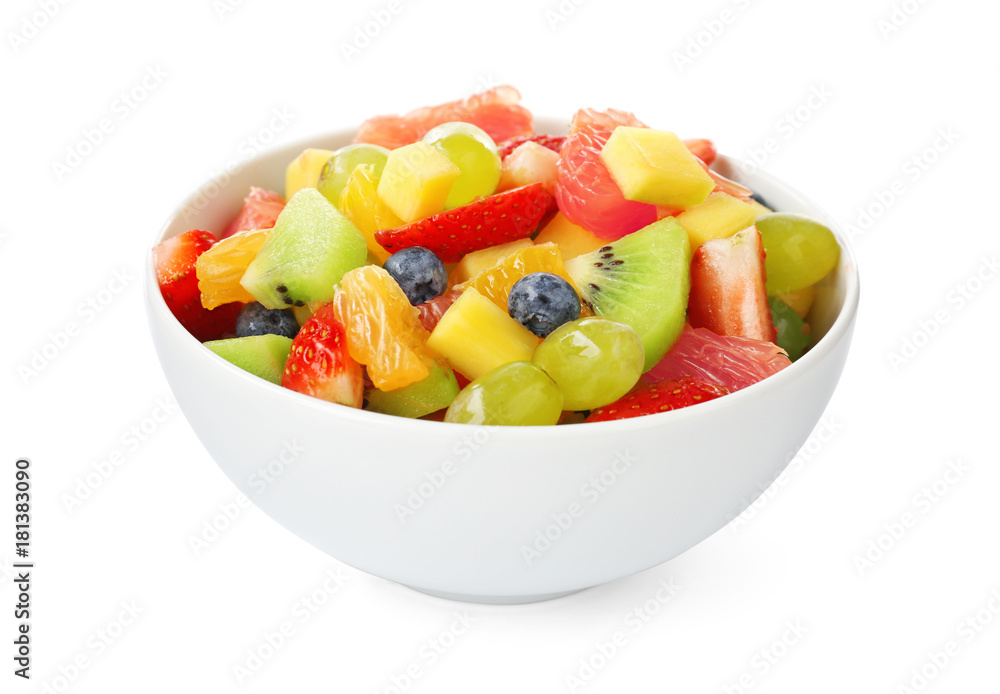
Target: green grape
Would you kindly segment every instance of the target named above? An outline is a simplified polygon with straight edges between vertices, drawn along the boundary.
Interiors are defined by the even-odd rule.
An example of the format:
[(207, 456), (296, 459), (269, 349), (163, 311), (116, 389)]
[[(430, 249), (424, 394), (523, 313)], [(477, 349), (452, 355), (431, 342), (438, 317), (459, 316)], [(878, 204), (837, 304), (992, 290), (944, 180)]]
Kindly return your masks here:
[(370, 144), (351, 144), (336, 150), (324, 166), (320, 174), (317, 186), (320, 193), (333, 205), (339, 209), (341, 194), (355, 168), (359, 166), (368, 167), (373, 178), (377, 180), (381, 175), (388, 157), (389, 150), (381, 146)]
[(434, 146), (460, 169), (461, 173), (452, 186), (445, 204), (445, 209), (451, 209), (465, 205), (479, 196), (484, 196), (493, 194), (499, 182), (501, 173), (501, 162), (496, 145), (486, 132), (474, 125), (462, 122), (452, 122), (439, 125), (433, 128), (424, 135), (423, 141)]
[(563, 394), (565, 410), (588, 410), (611, 403), (623, 396), (635, 385), (644, 369), (644, 349), (639, 335), (628, 325), (604, 318), (587, 317), (564, 324), (548, 335), (536, 349), (533, 359), (555, 382)]
[(777, 332), (777, 345), (785, 350), (790, 360), (794, 362), (804, 353), (809, 345), (809, 327), (797, 313), (787, 304), (776, 297), (770, 297), (769, 301), (772, 318)]
[(468, 384), (456, 397), (446, 411), (445, 422), (493, 425), (526, 426), (556, 424), (561, 416), (563, 405), (563, 396), (550, 378), (537, 365), (527, 361), (515, 361), (499, 366)]
[(814, 284), (827, 275), (836, 265), (839, 259), (840, 247), (834, 235), (830, 229), (802, 215), (787, 213), (772, 213), (757, 218), (756, 225), (761, 234), (765, 252), (766, 283), (768, 294), (773, 295), (795, 292)]

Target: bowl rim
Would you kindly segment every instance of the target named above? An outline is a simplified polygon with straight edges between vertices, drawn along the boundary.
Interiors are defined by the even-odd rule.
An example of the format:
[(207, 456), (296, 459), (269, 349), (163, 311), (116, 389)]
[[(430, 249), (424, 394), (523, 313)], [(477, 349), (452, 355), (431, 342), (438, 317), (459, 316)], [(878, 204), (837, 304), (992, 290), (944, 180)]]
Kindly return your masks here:
[[(492, 426), (413, 419), (346, 407), (287, 389), (251, 374), (206, 348), (174, 318), (158, 289), (152, 250), (176, 221), (210, 186), (224, 186), (229, 173), (223, 170), (206, 179), (174, 207), (157, 230), (152, 243), (146, 247), (143, 283), (148, 320), (156, 320), (173, 335), (191, 347), (197, 346), (205, 356), (230, 373), (233, 378), (243, 379), (251, 387), (262, 387), (277, 397), (288, 398), (289, 402), (344, 421), (370, 425), (390, 418), (403, 430), (423, 433), (460, 434), (476, 427), (484, 427), (509, 439), (531, 441), (550, 436), (576, 437), (581, 434), (580, 427), (572, 424), (545, 426)], [(605, 435), (672, 424), (677, 426), (690, 417), (710, 416), (721, 408), (738, 407), (745, 399), (757, 396), (766, 387), (778, 388), (787, 380), (816, 365), (833, 351), (838, 344), (849, 335), (857, 316), (860, 294), (860, 275), (853, 246), (839, 224), (827, 211), (797, 189), (763, 170), (753, 167), (753, 176), (785, 189), (804, 204), (820, 213), (825, 224), (831, 228), (840, 245), (839, 271), (845, 272), (843, 305), (823, 337), (807, 352), (789, 366), (755, 384), (693, 407), (627, 419), (588, 423), (586, 430)], [(310, 135), (288, 143), (272, 145), (240, 163), (241, 169), (283, 151), (297, 151), (316, 146), (318, 141), (346, 138), (356, 133), (356, 128), (340, 128)], [(750, 163), (720, 153), (716, 159), (738, 172)], [(536, 126), (541, 122), (550, 130), (560, 127), (557, 120), (543, 117), (535, 120)]]

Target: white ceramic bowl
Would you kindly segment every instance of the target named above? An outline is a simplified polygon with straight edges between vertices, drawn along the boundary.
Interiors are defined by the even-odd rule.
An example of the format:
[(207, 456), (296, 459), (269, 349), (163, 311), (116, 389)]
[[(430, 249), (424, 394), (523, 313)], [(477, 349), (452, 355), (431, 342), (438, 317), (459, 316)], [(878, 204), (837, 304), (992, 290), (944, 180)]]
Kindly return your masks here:
[[(788, 186), (762, 173), (741, 177), (731, 161), (721, 158), (719, 168), (758, 191), (779, 210), (808, 214), (833, 228), (843, 249), (838, 266), (817, 297), (811, 326), (822, 339), (796, 363), (759, 384), (696, 407), (622, 421), (555, 427), (480, 427), (398, 418), (341, 407), (289, 391), (250, 375), (204, 348), (172, 316), (158, 292), (151, 257), (146, 261), (145, 290), (150, 328), (163, 369), (186, 418), (210, 454), (240, 490), (287, 529), (346, 564), (430, 594), (478, 602), (528, 602), (555, 597), (636, 573), (671, 559), (723, 527), (783, 469), (817, 424), (839, 379), (849, 349), (859, 298), (858, 272), (849, 242), (826, 213)], [(251, 184), (282, 191), (285, 166), (306, 147), (336, 148), (349, 142), (353, 132), (345, 131), (268, 151), (237, 170), (209, 181), (179, 206), (150, 245), (196, 227), (219, 232), (235, 214)], [(557, 132), (565, 127), (554, 121), (539, 121), (538, 132)]]

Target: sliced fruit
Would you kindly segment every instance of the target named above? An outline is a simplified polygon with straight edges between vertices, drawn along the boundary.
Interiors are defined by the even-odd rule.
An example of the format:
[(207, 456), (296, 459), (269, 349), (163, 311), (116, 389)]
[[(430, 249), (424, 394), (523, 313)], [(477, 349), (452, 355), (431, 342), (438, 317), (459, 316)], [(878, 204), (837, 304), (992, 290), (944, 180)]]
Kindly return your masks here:
[(413, 418), (419, 418), (448, 407), (459, 393), (459, 387), (453, 371), (450, 367), (435, 363), (431, 365), (429, 375), (422, 380), (395, 390), (385, 391), (374, 388), (368, 390), (365, 397), (366, 403), (365, 409), (385, 414)]
[(776, 335), (767, 298), (764, 251), (760, 234), (754, 226), (727, 238), (709, 240), (702, 244), (694, 254), (691, 264), (691, 287), (687, 317), (693, 328), (704, 327), (720, 335), (735, 336), (774, 342)]
[(262, 188), (252, 187), (244, 200), (242, 209), (221, 234), (220, 238), (224, 240), (241, 231), (272, 228), (277, 218), (285, 206), (285, 198), (279, 194)]
[(613, 131), (600, 153), (600, 158), (627, 200), (684, 209), (703, 203), (715, 187), (715, 183), (700, 163), (675, 133), (642, 127), (620, 126)]
[(452, 286), (460, 284), (486, 270), (492, 267), (505, 258), (515, 252), (533, 245), (531, 238), (523, 238), (498, 245), (467, 253), (452, 270), (449, 277), (449, 284)]
[(529, 361), (518, 361), (504, 364), (475, 379), (462, 390), (448, 408), (444, 421), (482, 425), (524, 426), (555, 425), (562, 414), (563, 396), (552, 380), (536, 365)]
[(679, 409), (717, 398), (729, 393), (729, 389), (721, 385), (707, 382), (690, 377), (683, 377), (659, 381), (639, 388), (611, 404), (596, 409), (585, 419), (587, 423), (625, 419)]
[(715, 238), (726, 238), (754, 224), (757, 214), (753, 206), (724, 192), (713, 192), (703, 203), (689, 208), (675, 217), (688, 233), (690, 244), (693, 252), (705, 241)]
[(563, 261), (568, 260), (582, 254), (597, 250), (607, 244), (607, 239), (601, 238), (595, 235), (581, 226), (572, 222), (561, 212), (557, 212), (552, 218), (542, 229), (535, 238), (536, 244), (556, 243), (559, 247)]
[(773, 212), (773, 210), (767, 207), (763, 204), (756, 198), (751, 198), (748, 202), (754, 209), (756, 216), (759, 217)]
[(808, 349), (810, 341), (809, 330), (809, 325), (787, 304), (775, 297), (770, 297), (769, 301), (772, 317), (776, 332), (776, 344), (785, 351), (792, 362), (796, 361)]
[(259, 302), (271, 309), (299, 305), (312, 301), (326, 302), (333, 298), (335, 285), (347, 271), (363, 265), (367, 258), (367, 247), (364, 238), (355, 225), (336, 209), (315, 188), (304, 188), (289, 200), (263, 245), (241, 279), (242, 286)]
[(558, 247), (554, 244), (530, 245), (504, 257), (501, 261), (460, 285), (456, 285), (453, 289), (462, 290), (468, 287), (474, 287), (479, 293), (493, 301), (502, 310), (507, 311), (510, 291), (516, 282), (530, 273), (545, 272), (554, 274), (569, 282), (573, 280), (565, 269)]
[(320, 174), (327, 161), (333, 155), (333, 151), (322, 149), (310, 148), (305, 150), (286, 167), (285, 188), (285, 200), (290, 200), (294, 194), (303, 189), (317, 187)]
[(423, 246), (433, 251), (446, 263), (457, 262), (467, 253), (530, 236), (536, 229), (551, 199), (539, 183), (476, 200), (468, 205), (394, 229), (376, 232), (376, 241), (391, 253), (410, 246)]
[(817, 285), (811, 285), (795, 292), (783, 293), (776, 297), (788, 305), (805, 321), (817, 293)]
[(367, 367), (367, 373), (375, 387), (387, 391), (396, 390), (425, 379), (435, 359), (425, 346), (428, 334), (421, 324), (418, 311), (409, 301), (394, 279), (383, 268), (367, 265), (347, 272), (341, 280), (333, 301), (334, 313), (345, 327), (349, 352), (354, 359)]
[(533, 361), (553, 379), (564, 397), (563, 408), (570, 410), (588, 410), (613, 402), (629, 391), (637, 382), (643, 371), (644, 355), (642, 343), (637, 332), (624, 323), (596, 317), (579, 319), (562, 325), (545, 338), (534, 353)]
[(449, 122), (434, 127), (423, 136), (422, 141), (431, 145), (447, 157), (461, 172), (452, 185), (443, 209), (451, 209), (465, 205), (478, 197), (493, 194), (497, 188), (501, 173), (501, 164), (495, 142), (480, 128), (470, 123), (458, 122)]
[(689, 376), (725, 386), (732, 392), (753, 384), (783, 369), (791, 363), (786, 354), (775, 343), (745, 338), (720, 336), (705, 328), (695, 329), (687, 326), (670, 352), (646, 374), (644, 378), (659, 380)]
[(554, 194), (558, 178), (557, 167), (560, 155), (556, 152), (530, 140), (519, 146), (504, 159), (497, 189), (499, 191), (507, 190), (535, 183), (541, 183), (547, 192)]
[(351, 144), (334, 151), (321, 169), (316, 187), (333, 206), (343, 209), (341, 203), (343, 192), (354, 172), (359, 168), (366, 172), (371, 180), (378, 181), (382, 174), (389, 152), (386, 148), (367, 144)]
[(814, 284), (831, 272), (839, 260), (840, 248), (835, 236), (829, 228), (803, 215), (788, 213), (774, 213), (758, 218), (756, 223), (763, 240), (763, 246), (767, 256), (767, 290), (770, 295), (784, 294), (797, 291)]
[(544, 135), (519, 136), (497, 143), (498, 147), (498, 153), (502, 160), (506, 158), (512, 152), (521, 145), (527, 142), (538, 144), (557, 153), (559, 153), (567, 137), (563, 136)]
[(393, 213), (377, 194), (378, 180), (364, 167), (358, 167), (351, 175), (342, 192), (339, 208), (344, 215), (354, 223), (365, 239), (369, 254), (382, 263), (392, 254), (380, 245), (374, 236), (377, 231), (396, 227), (402, 225), (403, 221)]
[(243, 304), (232, 303), (210, 310), (202, 306), (196, 271), (197, 259), (216, 243), (216, 237), (207, 231), (191, 230), (157, 244), (152, 251), (153, 259), (160, 291), (169, 309), (182, 325), (199, 341), (215, 340), (234, 332), (236, 318)]
[(284, 369), (292, 344), (292, 339), (286, 336), (273, 334), (267, 334), (208, 341), (204, 345), (223, 358), (246, 371), (280, 386)]
[(461, 170), (434, 146), (424, 142), (416, 142), (391, 151), (379, 181), (377, 191), (379, 196), (394, 214), (407, 223), (419, 220), (444, 210), (449, 193)]
[(496, 143), (515, 137), (533, 135), (532, 114), (519, 104), (520, 94), (514, 87), (503, 85), (464, 99), (429, 107), (419, 108), (403, 116), (379, 116), (366, 120), (361, 126), (354, 142), (365, 142), (379, 145), (392, 149), (418, 141), (432, 128), (443, 123), (458, 121), (470, 123), (482, 128)]
[(597, 250), (566, 261), (565, 266), (587, 305), (598, 315), (625, 323), (637, 331), (643, 343), (647, 370), (659, 361), (681, 333), (684, 325), (690, 287), (690, 268), (691, 254), (687, 233), (672, 217), (656, 222), (639, 231), (612, 242)]
[(446, 358), (455, 369), (469, 379), (475, 379), (503, 364), (515, 361), (530, 361), (538, 343), (538, 338), (491, 301), (471, 287), (466, 289), (450, 308), (443, 314), (427, 341), (427, 346)]
[(281, 385), (292, 390), (335, 403), (360, 409), (363, 401), (363, 375), (361, 367), (348, 353), (345, 329), (342, 323), (337, 319), (331, 306), (325, 304), (307, 320), (292, 342), (289, 356), (282, 375)]
[(249, 303), (257, 300), (240, 283), (247, 268), (263, 246), (271, 229), (259, 229), (240, 232), (218, 242), (199, 256), (195, 265), (202, 306), (208, 310), (232, 302)]

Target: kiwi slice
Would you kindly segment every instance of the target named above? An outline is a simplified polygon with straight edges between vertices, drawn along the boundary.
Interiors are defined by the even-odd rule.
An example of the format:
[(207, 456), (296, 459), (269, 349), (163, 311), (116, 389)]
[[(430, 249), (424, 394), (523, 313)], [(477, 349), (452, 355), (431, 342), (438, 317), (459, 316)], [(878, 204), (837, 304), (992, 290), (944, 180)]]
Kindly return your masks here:
[(346, 272), (365, 264), (367, 257), (367, 243), (355, 225), (336, 209), (314, 188), (305, 188), (294, 194), (278, 217), (264, 244), (241, 278), (240, 284), (262, 304), (269, 309), (287, 308), (291, 306), (302, 306), (311, 301), (326, 302), (332, 300), (335, 286)]
[(282, 335), (267, 334), (217, 340), (205, 342), (204, 345), (224, 359), (249, 372), (273, 383), (280, 384), (284, 367), (290, 353), (292, 339)]
[(383, 391), (372, 388), (366, 392), (366, 410), (405, 417), (418, 418), (448, 407), (457, 395), (460, 390), (452, 368), (435, 363), (432, 367), (428, 376), (422, 380), (392, 391)]
[(596, 315), (628, 324), (640, 335), (645, 351), (644, 371), (648, 370), (662, 358), (680, 335), (684, 327), (690, 284), (691, 251), (687, 233), (673, 218), (665, 218), (589, 253), (567, 260), (564, 267), (582, 294), (582, 299)]

